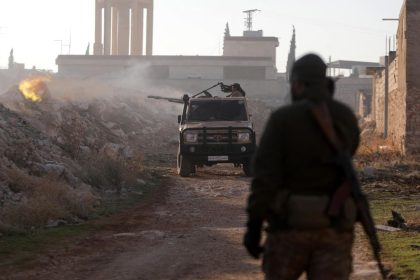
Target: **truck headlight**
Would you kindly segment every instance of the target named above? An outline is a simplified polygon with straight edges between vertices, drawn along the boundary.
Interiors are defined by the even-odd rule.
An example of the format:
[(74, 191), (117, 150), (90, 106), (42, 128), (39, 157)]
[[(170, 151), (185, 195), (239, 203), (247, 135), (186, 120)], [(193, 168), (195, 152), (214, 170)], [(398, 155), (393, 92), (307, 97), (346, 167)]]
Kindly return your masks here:
[(239, 132), (238, 135), (238, 142), (249, 142), (250, 140), (250, 133), (246, 132)]
[(198, 134), (193, 132), (185, 132), (184, 135), (184, 142), (189, 143), (196, 143), (198, 139)]

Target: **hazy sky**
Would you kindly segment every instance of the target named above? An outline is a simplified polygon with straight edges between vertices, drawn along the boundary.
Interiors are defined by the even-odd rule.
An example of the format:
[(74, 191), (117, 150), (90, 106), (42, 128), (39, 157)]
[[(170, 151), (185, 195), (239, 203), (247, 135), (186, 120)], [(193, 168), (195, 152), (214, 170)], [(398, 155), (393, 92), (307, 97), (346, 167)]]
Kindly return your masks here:
[[(381, 18), (388, 17), (395, 18), (399, 16), (403, 0), (227, 0), (155, 0), (155, 24), (154, 55), (218, 55), (222, 53), (223, 35), (226, 22), (229, 22), (232, 35), (241, 35), (244, 28), (244, 17), (243, 10), (260, 8), (261, 12), (255, 15), (254, 29), (263, 29), (265, 35), (279, 37), (280, 41), (277, 58), (278, 70), (284, 70), (292, 32), (292, 24), (297, 30), (297, 55), (312, 51), (319, 53), (327, 60), (330, 55), (333, 60), (340, 59), (376, 61), (385, 51), (386, 35), (395, 35), (398, 22), (384, 22)], [(60, 51), (67, 55), (69, 39), (71, 33), (71, 54), (84, 54), (88, 43), (94, 44), (94, 0), (0, 0), (0, 68), (6, 68), (10, 49), (15, 48), (15, 61), (25, 63), (28, 69), (34, 65), (38, 68), (56, 69), (55, 60)]]

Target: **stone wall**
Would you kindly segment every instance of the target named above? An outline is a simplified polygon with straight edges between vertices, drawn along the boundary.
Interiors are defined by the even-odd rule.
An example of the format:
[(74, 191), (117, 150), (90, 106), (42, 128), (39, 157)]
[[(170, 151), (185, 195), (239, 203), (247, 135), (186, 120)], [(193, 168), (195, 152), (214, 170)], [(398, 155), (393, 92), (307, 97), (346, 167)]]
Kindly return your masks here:
[(389, 69), (389, 90), (388, 127), (388, 136), (392, 141), (397, 149), (402, 152), (405, 152), (405, 145), (406, 121), (405, 110), (402, 108), (405, 108), (406, 96), (406, 92), (400, 89), (401, 74), (400, 71), (404, 68), (400, 66), (405, 64), (401, 61), (403, 56), (399, 56), (390, 64)]
[[(397, 149), (404, 154), (420, 153), (420, 43), (420, 35), (418, 31), (420, 28), (420, 2), (413, 0), (406, 0), (401, 10), (398, 30), (397, 35), (397, 51), (395, 59), (391, 61), (389, 68), (388, 83), (389, 81), (388, 108), (388, 138), (391, 139)], [(383, 134), (385, 130), (385, 69), (374, 75), (373, 86), (372, 116), (376, 123), (376, 129), (379, 134)]]
[(376, 73), (373, 79), (373, 99), (372, 103), (373, 111), (372, 109), (373, 118), (376, 123), (376, 132), (379, 134), (384, 134), (385, 127), (384, 124), (384, 120), (385, 102), (384, 104), (385, 96), (385, 74), (383, 70), (382, 72)]
[(406, 118), (407, 122), (406, 127), (406, 150), (410, 153), (420, 153), (420, 31), (420, 2), (417, 0), (406, 0), (406, 24), (404, 24), (406, 27), (405, 33), (406, 41), (406, 89), (407, 93), (406, 102)]

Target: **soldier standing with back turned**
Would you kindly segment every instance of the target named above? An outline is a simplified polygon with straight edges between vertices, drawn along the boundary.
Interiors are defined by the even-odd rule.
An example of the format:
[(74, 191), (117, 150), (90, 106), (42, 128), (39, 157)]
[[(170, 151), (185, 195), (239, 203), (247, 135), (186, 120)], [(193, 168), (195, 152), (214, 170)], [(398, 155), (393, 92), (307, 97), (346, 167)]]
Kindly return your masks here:
[[(277, 279), (286, 280), (298, 279), (300, 275), (306, 272), (309, 280), (320, 279), (348, 279), (352, 270), (352, 247), (354, 236), (354, 225), (356, 218), (356, 208), (351, 196), (342, 204), (339, 216), (333, 218), (328, 215), (326, 210), (335, 191), (342, 181), (342, 174), (337, 164), (334, 152), (310, 111), (311, 104), (324, 102), (329, 110), (335, 131), (343, 146), (354, 156), (359, 143), (359, 131), (355, 115), (348, 107), (332, 99), (327, 87), (326, 65), (317, 55), (309, 54), (296, 61), (293, 67), (291, 78), (292, 105), (281, 108), (272, 114), (265, 129), (254, 162), (254, 174), (247, 209), (248, 216), (247, 229), (244, 239), (244, 244), (250, 254), (257, 259), (264, 251), (263, 270), (267, 280)], [(262, 227), (265, 221), (268, 225), (266, 242), (263, 249), (260, 244)]]

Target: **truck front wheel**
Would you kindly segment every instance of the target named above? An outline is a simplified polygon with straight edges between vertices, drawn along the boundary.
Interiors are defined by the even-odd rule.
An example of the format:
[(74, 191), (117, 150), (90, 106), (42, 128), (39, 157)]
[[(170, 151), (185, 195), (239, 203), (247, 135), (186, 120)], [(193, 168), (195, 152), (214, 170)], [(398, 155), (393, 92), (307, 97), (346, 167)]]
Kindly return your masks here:
[(245, 176), (249, 177), (252, 176), (251, 171), (251, 165), (249, 161), (246, 162), (242, 164), (243, 171), (245, 175)]
[(191, 161), (179, 153), (178, 152), (177, 161), (177, 173), (182, 177), (188, 177), (193, 170), (193, 166)]

